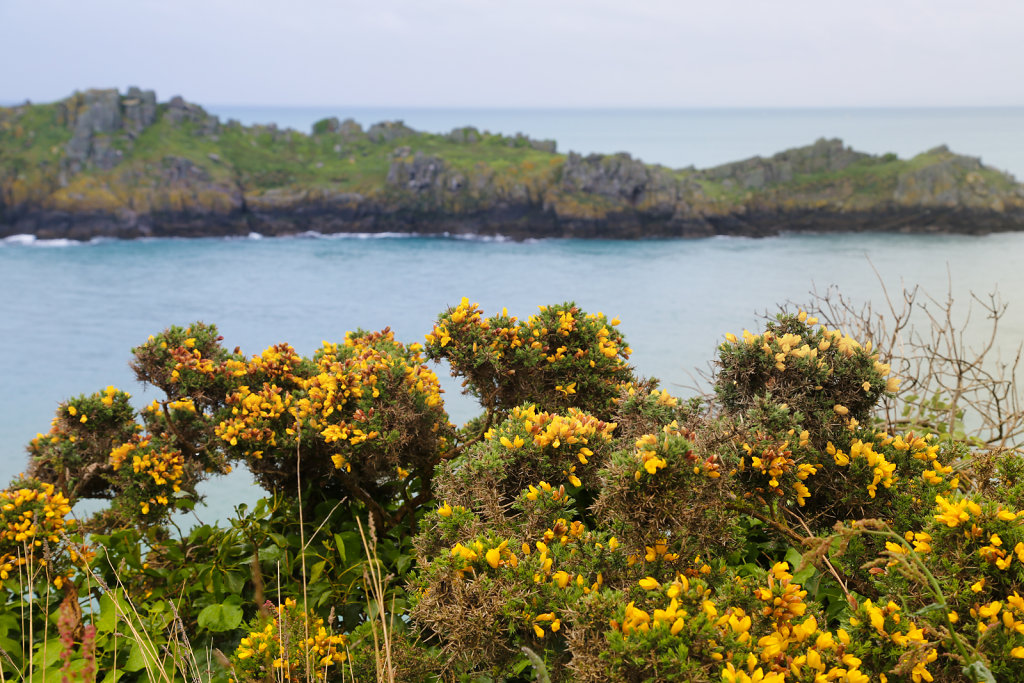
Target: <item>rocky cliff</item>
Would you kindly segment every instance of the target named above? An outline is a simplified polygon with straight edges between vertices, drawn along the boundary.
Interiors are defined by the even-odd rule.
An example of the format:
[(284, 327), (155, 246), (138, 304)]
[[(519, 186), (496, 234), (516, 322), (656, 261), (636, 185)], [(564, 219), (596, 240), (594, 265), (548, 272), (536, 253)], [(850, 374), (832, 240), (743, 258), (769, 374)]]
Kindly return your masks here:
[(365, 129), (353, 120), (326, 119), (315, 123), (310, 134), (222, 121), (178, 97), (160, 104), (153, 92), (132, 88), (123, 94), (113, 90), (89, 90), (53, 104), (0, 108), (0, 238), (24, 232), (46, 238), (237, 235), (252, 232), (274, 235), (308, 231), (506, 234), (518, 238), (551, 236), (625, 238), (705, 236), (719, 234), (762, 236), (789, 230), (863, 230), (983, 232), (1024, 229), (1024, 187), (1009, 176), (941, 146), (908, 160), (855, 152), (836, 140), (819, 140), (810, 146), (706, 169), (672, 169), (646, 164), (627, 155), (559, 155), (554, 142), (491, 134), (467, 126), (442, 135), (420, 133), (399, 122), (382, 122)]

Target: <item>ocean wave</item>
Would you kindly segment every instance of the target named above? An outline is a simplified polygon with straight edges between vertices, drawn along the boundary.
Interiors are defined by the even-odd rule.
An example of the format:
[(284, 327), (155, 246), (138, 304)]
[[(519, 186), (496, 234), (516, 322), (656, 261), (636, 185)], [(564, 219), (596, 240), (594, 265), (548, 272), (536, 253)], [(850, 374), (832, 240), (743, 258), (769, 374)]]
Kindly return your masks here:
[(513, 242), (534, 243), (560, 238), (535, 237), (520, 239), (501, 234), (434, 233), (414, 232), (350, 232), (328, 233), (313, 231), (279, 235), (267, 235), (254, 231), (244, 235), (233, 235), (202, 237), (189, 236), (141, 237), (126, 239), (111, 237), (97, 237), (84, 241), (63, 238), (49, 239), (42, 239), (30, 234), (17, 234), (0, 239), (0, 246), (66, 247), (105, 243), (124, 242), (147, 243), (168, 241), (218, 240), (225, 241), (245, 241), (301, 239), (334, 240), (375, 240), (426, 239), (497, 243)]
[(77, 241), (64, 238), (52, 239), (41, 239), (34, 235), (28, 234), (16, 234), (7, 237), (0, 240), (0, 245), (9, 246), (21, 246), (48, 247), (49, 248), (79, 246), (84, 243)]
[[(282, 239), (292, 238), (307, 239), (340, 240), (377, 240), (400, 239), (431, 239), (488, 242), (506, 242), (517, 241), (513, 238), (505, 235), (484, 235), (446, 232), (440, 233), (406, 232), (353, 232), (323, 233), (315, 231), (307, 231), (291, 235), (283, 235), (276, 237)], [(533, 239), (524, 241), (538, 241)]]

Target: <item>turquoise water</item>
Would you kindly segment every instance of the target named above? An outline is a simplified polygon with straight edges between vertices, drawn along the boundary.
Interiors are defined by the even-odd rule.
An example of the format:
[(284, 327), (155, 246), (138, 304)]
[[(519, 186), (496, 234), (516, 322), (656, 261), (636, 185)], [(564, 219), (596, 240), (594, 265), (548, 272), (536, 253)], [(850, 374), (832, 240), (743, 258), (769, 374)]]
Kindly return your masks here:
[[(57, 401), (114, 384), (131, 392), (141, 405), (157, 397), (134, 383), (128, 364), (130, 348), (166, 326), (199, 320), (218, 323), (227, 345), (251, 354), (282, 340), (308, 354), (324, 340), (340, 340), (348, 329), (392, 327), (403, 342), (421, 341), (438, 313), (466, 295), (492, 313), (507, 305), (512, 314), (528, 315), (540, 304), (574, 300), (586, 309), (620, 317), (639, 373), (661, 377), (677, 394), (686, 394), (693, 367), (705, 367), (725, 332), (756, 326), (759, 314), (787, 301), (807, 301), (809, 289), (834, 284), (856, 300), (879, 299), (881, 290), (867, 257), (884, 275), (889, 288), (918, 283), (937, 295), (945, 295), (948, 269), (959, 300), (998, 287), (1011, 303), (1001, 342), (1008, 347), (1024, 337), (1024, 272), (1017, 266), (1024, 255), (1024, 233), (980, 237), (861, 234), (832, 236), (796, 235), (760, 240), (731, 238), (630, 242), (547, 240), (526, 243), (428, 238), (315, 238), (174, 240), (35, 245), (0, 243), (0, 424), (0, 479), (6, 480), (24, 467), (23, 445), (38, 431), (46, 431)], [(259, 493), (242, 474), (206, 488), (215, 492), (205, 516), (225, 516), (236, 503), (253, 500)], [(459, 423), (474, 415), (474, 407), (445, 376), (449, 410)]]
[(838, 137), (857, 150), (878, 154), (893, 152), (905, 159), (944, 143), (958, 153), (981, 157), (983, 162), (1024, 179), (1024, 107), (978, 108), (677, 109), (606, 109), (602, 110), (540, 109), (310, 108), (213, 106), (207, 108), (225, 120), (233, 117), (247, 124), (273, 122), (308, 133), (314, 121), (331, 116), (350, 117), (367, 126), (382, 120), (403, 120), (418, 131), (443, 132), (466, 125), (505, 134), (524, 133), (536, 138), (556, 139), (559, 151), (611, 153), (626, 151), (645, 161), (677, 168), (691, 166), (702, 168), (809, 144), (820, 137)]

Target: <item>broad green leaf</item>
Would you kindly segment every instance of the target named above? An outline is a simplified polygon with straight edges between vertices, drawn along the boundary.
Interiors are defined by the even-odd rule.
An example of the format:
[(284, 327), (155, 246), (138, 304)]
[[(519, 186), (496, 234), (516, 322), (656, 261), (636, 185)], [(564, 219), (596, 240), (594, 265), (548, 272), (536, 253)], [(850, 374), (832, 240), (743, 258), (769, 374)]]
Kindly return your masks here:
[(31, 659), (36, 667), (44, 668), (48, 667), (54, 662), (58, 660), (62, 651), (62, 646), (59, 638), (52, 638), (37, 646), (37, 650)]
[(310, 571), (310, 575), (308, 581), (309, 584), (312, 584), (316, 583), (322, 574), (326, 565), (326, 561), (320, 561), (313, 565)]
[(100, 683), (115, 683), (123, 676), (124, 672), (118, 668), (117, 670), (109, 671)]
[(225, 603), (206, 606), (198, 615), (198, 626), (216, 632), (230, 631), (238, 627), (243, 620), (243, 612), (240, 606), (232, 604)]
[(147, 667), (147, 658), (138, 642), (133, 644), (128, 658), (124, 665), (124, 670), (128, 672), (137, 672)]
[(787, 551), (785, 559), (789, 564), (794, 576), (793, 582), (801, 584), (808, 580), (815, 572), (815, 568), (809, 564), (802, 570), (796, 571), (803, 562), (803, 556), (795, 549), (791, 547)]
[(109, 592), (103, 594), (100, 599), (100, 613), (95, 622), (98, 632), (113, 632), (117, 623), (117, 610), (112, 596)]

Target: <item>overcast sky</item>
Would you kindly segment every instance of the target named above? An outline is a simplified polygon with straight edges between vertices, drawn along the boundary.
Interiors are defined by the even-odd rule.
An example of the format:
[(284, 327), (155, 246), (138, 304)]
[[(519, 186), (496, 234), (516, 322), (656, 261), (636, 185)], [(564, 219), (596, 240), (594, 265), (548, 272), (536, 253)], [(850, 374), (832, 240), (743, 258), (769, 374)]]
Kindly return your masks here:
[(156, 89), (161, 101), (177, 93), (202, 104), (455, 106), (468, 107), (959, 106), (1024, 105), (1024, 3), (1012, 0), (522, 0), (0, 0), (0, 102), (56, 100), (79, 88), (139, 86)]

